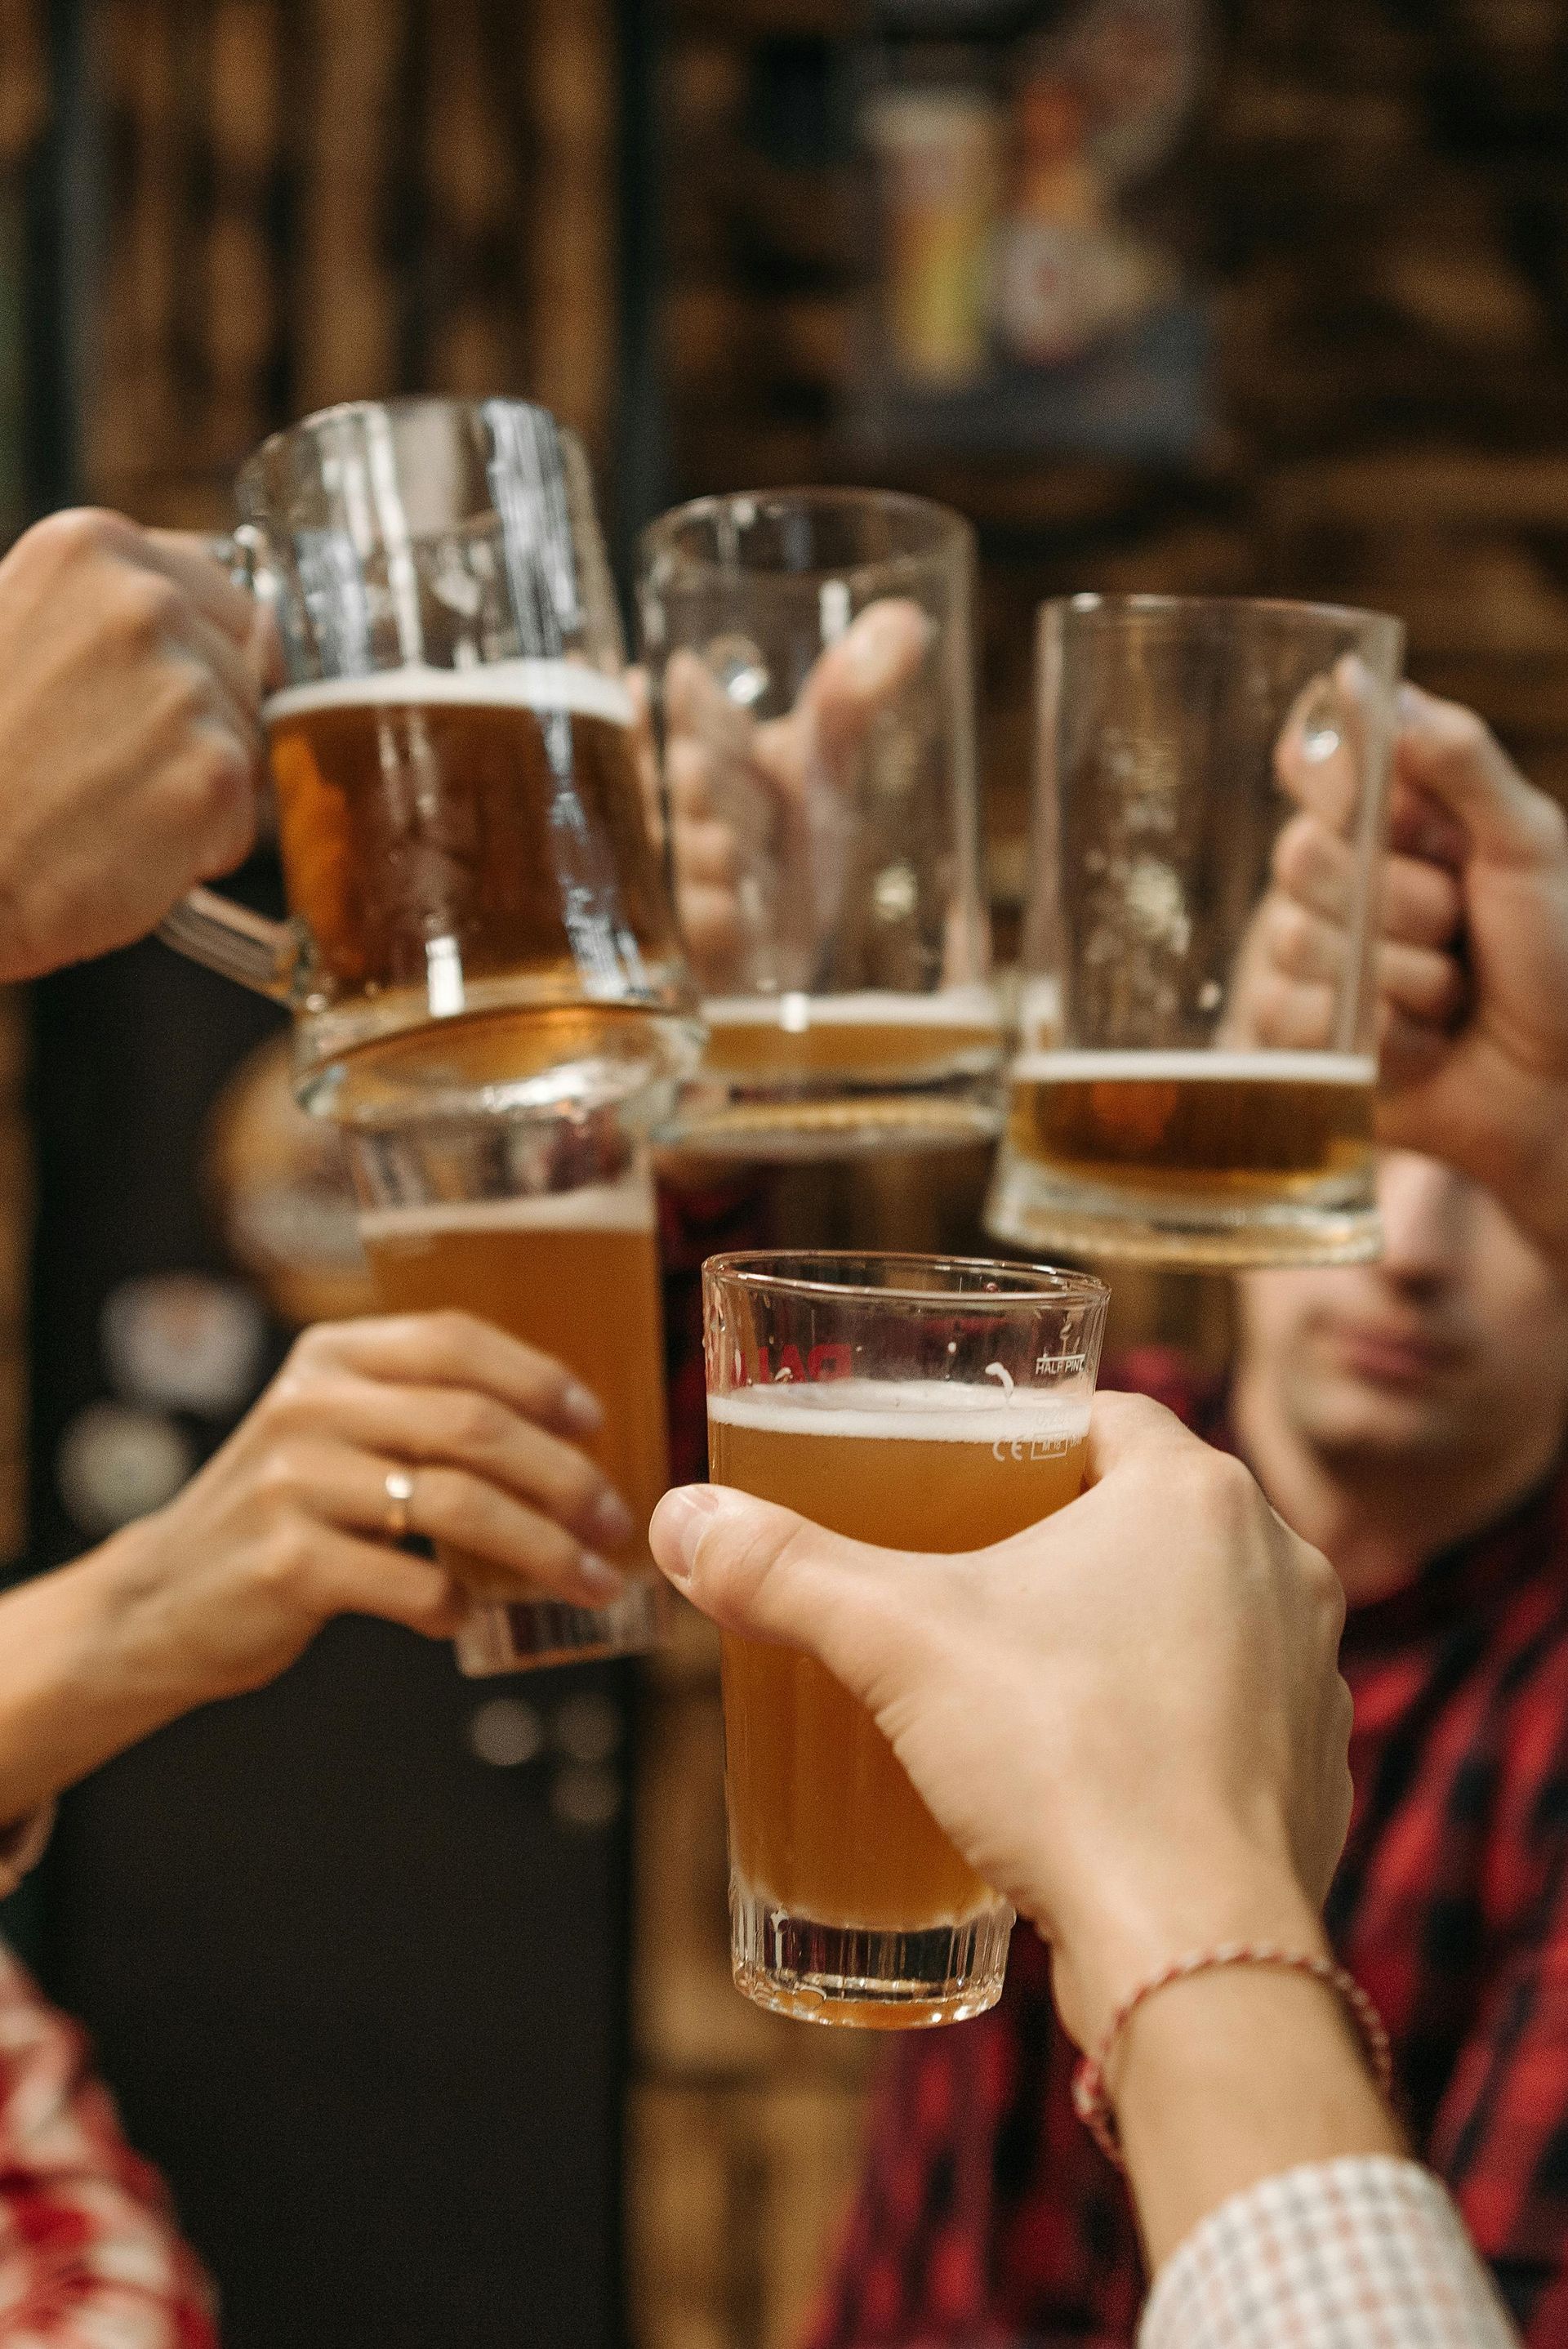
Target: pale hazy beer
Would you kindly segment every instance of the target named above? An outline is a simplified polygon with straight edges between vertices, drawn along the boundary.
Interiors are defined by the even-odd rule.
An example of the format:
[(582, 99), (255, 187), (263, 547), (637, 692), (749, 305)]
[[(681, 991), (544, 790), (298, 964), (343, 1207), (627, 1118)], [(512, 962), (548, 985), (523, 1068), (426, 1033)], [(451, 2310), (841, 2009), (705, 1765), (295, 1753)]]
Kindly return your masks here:
[[(752, 1901), (826, 1926), (905, 1934), (962, 1925), (995, 1909), (995, 1897), (940, 1831), (872, 1718), (814, 1660), (727, 1631), (721, 1641), (732, 1870)], [(1087, 1439), (1087, 1402), (1025, 1403), (1004, 1418), (985, 1392), (850, 1379), (814, 1385), (754, 1387), (709, 1401), (709, 1467), (714, 1479), (785, 1506), (839, 1534), (899, 1548), (965, 1551), (1006, 1537), (1055, 1511), (1080, 1491)], [(833, 2011), (839, 2021), (907, 2023), (919, 2016), (847, 2000)]]
[[(1080, 1488), (1108, 1291), (1091, 1278), (982, 1259), (810, 1251), (710, 1257), (703, 1272), (710, 1475), (886, 1551), (892, 1576), (903, 1551), (971, 1552), (1013, 1536), (1068, 1503)], [(726, 1631), (721, 1635), (733, 1972), (738, 1987), (759, 2004), (800, 2019), (894, 2030), (956, 2021), (985, 2011), (1000, 1996), (1014, 1913), (939, 1828), (872, 1715), (808, 1654)]]
[(280, 847), (291, 906), (309, 927), (319, 969), (342, 996), (415, 988), (443, 1017), (485, 1000), (485, 982), (522, 978), (575, 985), (587, 940), (574, 930), (571, 863), (582, 860), (583, 884), (614, 890), (622, 933), (605, 945), (624, 951), (627, 939), (653, 968), (675, 953), (659, 862), (647, 828), (629, 736), (630, 707), (620, 681), (568, 660), (518, 659), (448, 671), (401, 669), (289, 688), (270, 699), (265, 713), (279, 815)]
[[(654, 1195), (647, 1175), (637, 1174), (544, 1195), (373, 1208), (361, 1217), (361, 1231), (383, 1307), (392, 1311), (467, 1310), (557, 1358), (598, 1396), (606, 1415), (601, 1430), (579, 1441), (619, 1489), (639, 1526), (635, 1550), (612, 1562), (647, 1578), (646, 1602), (656, 1599), (656, 1580), (645, 1543), (648, 1520), (667, 1483), (661, 1301)], [(554, 1653), (594, 1653), (592, 1611), (542, 1601), (480, 1611), (513, 1619), (539, 1617), (514, 1661), (547, 1662)], [(609, 1623), (603, 1644), (606, 1650), (622, 1644)], [(552, 1624), (562, 1635), (556, 1649), (549, 1645)]]

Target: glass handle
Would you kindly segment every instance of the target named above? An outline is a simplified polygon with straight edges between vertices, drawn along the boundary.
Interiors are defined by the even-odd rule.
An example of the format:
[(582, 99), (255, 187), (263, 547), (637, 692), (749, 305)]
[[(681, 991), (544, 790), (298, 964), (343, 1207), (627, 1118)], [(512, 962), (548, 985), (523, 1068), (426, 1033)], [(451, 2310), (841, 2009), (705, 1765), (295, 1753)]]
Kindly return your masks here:
[(271, 921), (203, 887), (191, 891), (159, 926), (157, 935), (167, 945), (190, 958), (238, 983), (278, 1001), (292, 1002), (302, 943), (295, 926)]
[[(203, 887), (191, 891), (159, 926), (157, 936), (173, 949), (239, 984), (282, 1002), (292, 1000), (302, 941), (295, 926), (269, 921)], [(264, 604), (275, 601), (275, 580), (267, 569), (261, 533), (243, 523), (232, 533), (209, 537), (207, 550), (236, 583)]]

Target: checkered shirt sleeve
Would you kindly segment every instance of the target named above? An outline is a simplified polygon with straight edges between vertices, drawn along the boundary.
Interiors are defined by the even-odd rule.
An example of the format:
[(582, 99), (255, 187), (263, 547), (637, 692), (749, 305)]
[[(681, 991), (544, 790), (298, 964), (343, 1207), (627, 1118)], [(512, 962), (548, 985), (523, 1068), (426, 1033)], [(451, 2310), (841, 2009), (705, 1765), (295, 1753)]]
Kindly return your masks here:
[(1150, 2298), (1139, 2333), (1139, 2349), (1517, 2349), (1518, 2338), (1445, 2190), (1433, 2176), (1412, 2160), (1357, 2156), (1294, 2168), (1230, 2199), (1201, 2222), (1163, 2267)]

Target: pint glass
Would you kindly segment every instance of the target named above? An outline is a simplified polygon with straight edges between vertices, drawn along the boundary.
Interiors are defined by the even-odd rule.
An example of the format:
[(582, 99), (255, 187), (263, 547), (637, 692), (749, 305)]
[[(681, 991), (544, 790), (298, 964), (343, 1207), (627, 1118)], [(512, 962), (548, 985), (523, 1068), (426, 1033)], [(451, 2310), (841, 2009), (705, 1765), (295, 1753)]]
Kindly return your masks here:
[(237, 481), (243, 550), (253, 585), (276, 613), (289, 681), (265, 709), (291, 924), (283, 931), (200, 891), (164, 926), (169, 942), (289, 1002), (295, 1014), (296, 1078), (305, 1105), (347, 1120), (358, 1114), (362, 1082), (387, 1090), (380, 1047), (418, 1031), (429, 1050), (396, 1055), (396, 1081), (413, 1109), (425, 1090), (451, 1090), (454, 1029), (486, 1024), (502, 1039), (476, 1048), (537, 1102), (557, 1071), (562, 1097), (631, 1100), (695, 1060), (699, 1035), (634, 760), (620, 627), (582, 446), (543, 410), (516, 401), (414, 399), (336, 407), (267, 440)]
[(661, 1623), (662, 1587), (645, 1548), (647, 1521), (667, 1482), (661, 1309), (654, 1189), (645, 1150), (609, 1111), (584, 1118), (563, 1112), (484, 1113), (454, 1101), (443, 1114), (390, 1126), (350, 1128), (349, 1150), (361, 1206), (361, 1233), (382, 1307), (390, 1311), (468, 1310), (561, 1360), (602, 1402), (604, 1424), (583, 1444), (620, 1491), (639, 1526), (634, 1552), (613, 1561), (631, 1577), (627, 1595), (600, 1609), (547, 1599), (475, 1604), (456, 1644), (460, 1668), (470, 1676), (639, 1651), (655, 1643)]
[[(829, 1253), (717, 1257), (703, 1269), (710, 1473), (715, 1479), (792, 1508), (837, 1533), (896, 1548), (965, 1551), (1009, 1537), (1064, 1505), (1079, 1492), (1108, 1291), (1091, 1278), (983, 1261)], [(815, 1661), (785, 1647), (724, 1632), (722, 1651), (733, 1966), (738, 1986), (758, 2003), (802, 2019), (896, 2030), (959, 2020), (993, 2005), (1001, 1992), (1013, 1911), (963, 1859), (935, 1824), (872, 1718)]]
[(921, 500), (880, 492), (822, 491), (707, 498), (663, 517), (643, 538), (637, 606), (663, 759), (665, 807), (685, 942), (705, 999), (707, 1057), (683, 1096), (676, 1138), (704, 1152), (765, 1159), (820, 1158), (975, 1140), (999, 1129), (1001, 1040), (982, 892), (974, 736), (973, 533), (960, 516)]
[[(1042, 1247), (1200, 1266), (1357, 1261), (1377, 1253), (1372, 1139), (1377, 1000), (1371, 973), (1394, 698), (1403, 647), (1399, 623), (1374, 613), (1284, 603), (1080, 595), (1041, 613), (1038, 750), (1019, 1053), (1011, 1071), (1009, 1119), (985, 1217), (990, 1232), (1029, 1251)], [(1301, 849), (1304, 834), (1335, 910), (1282, 968), (1274, 957), (1284, 912), (1279, 860)]]

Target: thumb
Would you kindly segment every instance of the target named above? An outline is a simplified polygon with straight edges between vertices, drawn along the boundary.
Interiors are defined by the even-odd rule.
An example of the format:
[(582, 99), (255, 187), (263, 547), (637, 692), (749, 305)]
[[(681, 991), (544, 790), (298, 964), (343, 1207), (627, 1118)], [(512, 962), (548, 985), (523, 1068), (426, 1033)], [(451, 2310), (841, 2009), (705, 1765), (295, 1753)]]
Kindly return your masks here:
[(935, 632), (932, 622), (917, 603), (906, 598), (882, 598), (867, 606), (841, 638), (817, 658), (803, 688), (799, 712), (825, 762), (833, 766), (853, 752), (874, 719), (907, 688), (925, 659)]
[(883, 1579), (892, 1554), (827, 1532), (794, 1512), (719, 1485), (679, 1486), (662, 1497), (650, 1524), (649, 1543), (656, 1565), (700, 1609), (724, 1627), (802, 1648), (830, 1666), (840, 1659), (841, 1640), (834, 1636)]
[(1473, 850), (1500, 864), (1532, 865), (1562, 855), (1563, 824), (1557, 803), (1524, 780), (1480, 717), (1460, 705), (1444, 701), (1408, 685), (1401, 688), (1395, 761), (1398, 783), (1427, 795), (1462, 826)]
[(1086, 1491), (1113, 1474), (1142, 1462), (1156, 1460), (1172, 1450), (1206, 1449), (1172, 1412), (1149, 1396), (1109, 1391), (1097, 1395), (1092, 1402), (1085, 1479)]

